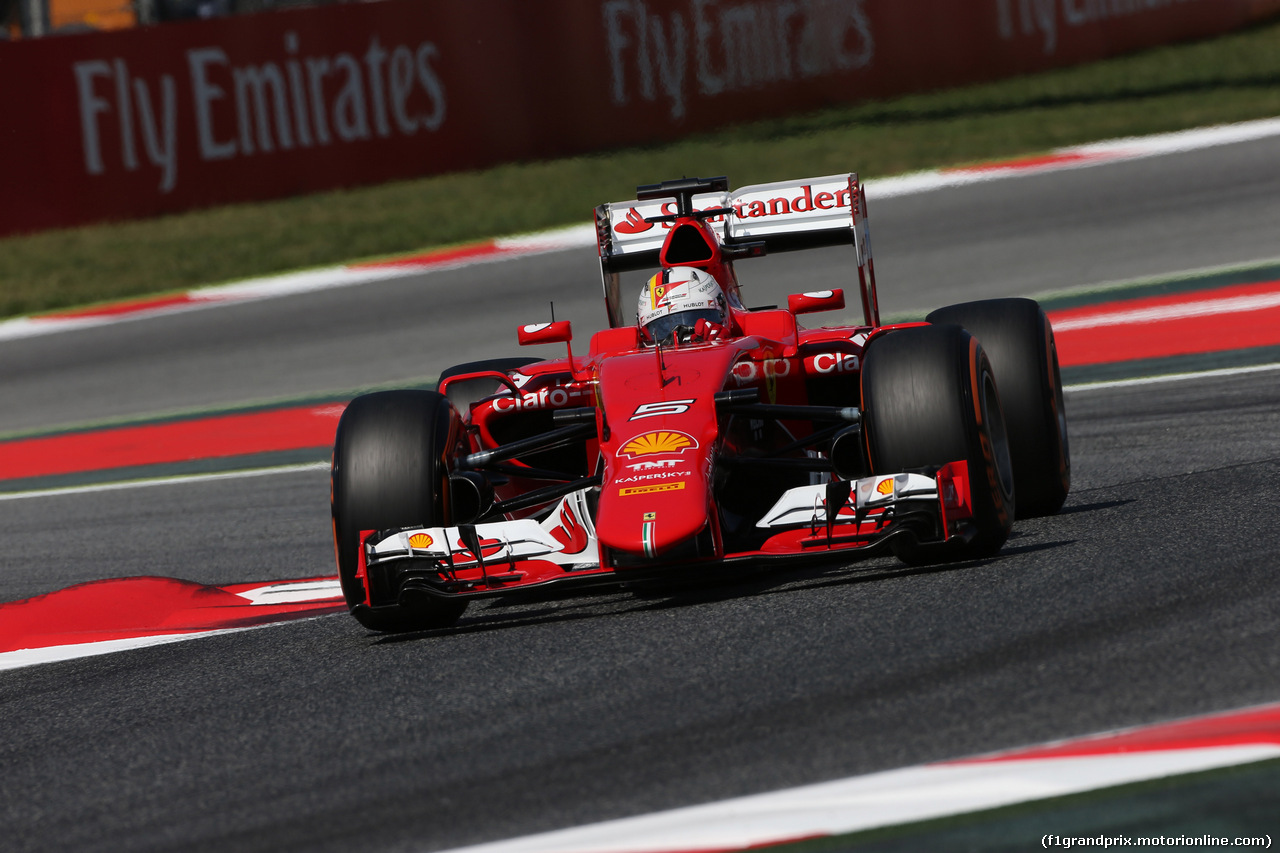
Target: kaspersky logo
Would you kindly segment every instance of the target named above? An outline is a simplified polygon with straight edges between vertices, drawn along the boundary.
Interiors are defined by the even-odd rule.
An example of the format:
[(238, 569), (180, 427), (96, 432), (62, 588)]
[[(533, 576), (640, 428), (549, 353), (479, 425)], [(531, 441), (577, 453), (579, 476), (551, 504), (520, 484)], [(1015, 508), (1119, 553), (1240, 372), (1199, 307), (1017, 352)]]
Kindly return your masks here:
[(639, 212), (634, 207), (629, 209), (624, 221), (614, 224), (614, 230), (620, 233), (629, 235), (640, 234), (652, 229), (655, 223), (646, 222)]

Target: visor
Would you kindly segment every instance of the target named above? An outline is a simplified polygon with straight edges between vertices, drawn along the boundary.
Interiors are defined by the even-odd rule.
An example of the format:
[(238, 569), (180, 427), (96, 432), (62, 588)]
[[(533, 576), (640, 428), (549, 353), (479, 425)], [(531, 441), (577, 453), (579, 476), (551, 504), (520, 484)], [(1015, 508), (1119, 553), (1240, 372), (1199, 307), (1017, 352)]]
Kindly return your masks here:
[(653, 320), (645, 328), (656, 344), (667, 346), (686, 341), (700, 318), (710, 323), (722, 323), (723, 319), (720, 312), (714, 307), (673, 313)]

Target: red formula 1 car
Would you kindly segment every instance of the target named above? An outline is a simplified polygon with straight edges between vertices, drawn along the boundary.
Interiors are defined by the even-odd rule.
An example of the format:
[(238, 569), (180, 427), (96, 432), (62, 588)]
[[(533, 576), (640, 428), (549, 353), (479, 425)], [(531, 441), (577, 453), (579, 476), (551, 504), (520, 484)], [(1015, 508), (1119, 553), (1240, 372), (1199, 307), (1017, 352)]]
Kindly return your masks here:
[[(794, 567), (813, 561), (848, 561), (889, 550), (908, 563), (988, 557), (1002, 548), (1015, 518), (1057, 512), (1066, 498), (1070, 477), (1066, 424), (1053, 334), (1045, 315), (1031, 299), (1001, 299), (955, 305), (932, 312), (924, 323), (880, 325), (863, 190), (854, 174), (747, 187), (731, 193), (726, 179), (685, 179), (640, 187), (635, 201), (601, 205), (595, 213), (609, 327), (593, 335), (585, 352), (573, 352), (568, 321), (526, 325), (517, 330), (521, 345), (565, 344), (566, 356), (547, 360), (506, 358), (458, 366), (443, 373), (436, 391), (391, 391), (360, 396), (347, 407), (338, 428), (332, 471), (332, 515), (340, 580), (352, 614), (366, 627), (390, 632), (452, 625), (471, 599), (542, 587), (730, 576), (763, 566)], [(786, 308), (745, 309), (733, 263), (768, 253), (835, 244), (851, 244), (864, 323), (809, 329), (797, 322), (800, 315), (844, 309), (841, 289), (792, 295)], [(633, 315), (622, 272), (650, 270)]]

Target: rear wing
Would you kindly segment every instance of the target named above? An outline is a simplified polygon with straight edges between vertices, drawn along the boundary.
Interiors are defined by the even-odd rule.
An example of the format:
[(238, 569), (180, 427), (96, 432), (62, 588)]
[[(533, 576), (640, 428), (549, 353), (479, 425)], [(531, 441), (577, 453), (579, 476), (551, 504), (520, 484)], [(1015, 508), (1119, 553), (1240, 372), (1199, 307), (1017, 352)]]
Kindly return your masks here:
[(642, 188), (637, 200), (603, 204), (596, 208), (597, 243), (611, 326), (625, 325), (628, 321), (621, 315), (620, 272), (659, 267), (662, 247), (677, 215), (717, 210), (716, 214), (700, 217), (716, 236), (729, 259), (817, 247), (848, 244), (854, 246), (866, 325), (879, 326), (865, 196), (856, 173), (747, 186), (731, 192), (725, 178), (682, 180)]

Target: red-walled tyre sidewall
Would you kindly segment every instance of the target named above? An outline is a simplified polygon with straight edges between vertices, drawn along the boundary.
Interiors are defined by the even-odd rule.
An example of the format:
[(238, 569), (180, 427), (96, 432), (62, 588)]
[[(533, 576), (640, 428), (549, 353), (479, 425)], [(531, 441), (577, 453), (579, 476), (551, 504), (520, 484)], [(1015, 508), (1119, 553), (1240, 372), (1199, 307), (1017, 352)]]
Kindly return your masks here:
[(962, 460), (967, 461), (977, 534), (968, 542), (953, 540), (938, 548), (923, 548), (910, 541), (898, 540), (893, 550), (905, 562), (914, 563), (982, 558), (996, 554), (1007, 539), (1016, 510), (1014, 478), (1000, 399), (991, 365), (977, 340), (957, 325), (940, 325), (896, 330), (873, 340), (867, 349), (862, 370), (863, 427), (869, 462), (874, 473), (894, 473)]
[(960, 325), (980, 340), (995, 372), (1009, 432), (1018, 501), (1018, 518), (1027, 518), (1054, 514), (1060, 510), (1069, 492), (1071, 475), (1069, 443), (1056, 344), (1049, 319), (1034, 300), (1019, 298), (1007, 298), (964, 303), (940, 309), (927, 316), (930, 323)]

